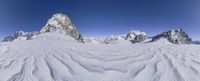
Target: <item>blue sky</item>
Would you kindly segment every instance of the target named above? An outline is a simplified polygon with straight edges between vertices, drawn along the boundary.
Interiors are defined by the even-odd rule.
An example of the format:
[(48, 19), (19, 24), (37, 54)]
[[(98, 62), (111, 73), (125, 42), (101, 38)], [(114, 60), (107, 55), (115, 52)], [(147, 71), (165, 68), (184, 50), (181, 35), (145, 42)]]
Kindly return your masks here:
[(126, 34), (130, 29), (136, 29), (147, 32), (148, 34), (153, 35), (157, 34), (166, 30), (179, 28), (183, 28), (193, 39), (200, 39), (200, 1), (198, 0), (0, 0), (0, 39), (4, 36), (12, 34), (13, 32), (22, 30), (25, 31), (37, 31), (41, 29), (45, 24), (50, 17), (55, 13), (63, 13), (69, 15), (83, 36), (99, 36), (97, 37), (105, 36), (122, 34)]

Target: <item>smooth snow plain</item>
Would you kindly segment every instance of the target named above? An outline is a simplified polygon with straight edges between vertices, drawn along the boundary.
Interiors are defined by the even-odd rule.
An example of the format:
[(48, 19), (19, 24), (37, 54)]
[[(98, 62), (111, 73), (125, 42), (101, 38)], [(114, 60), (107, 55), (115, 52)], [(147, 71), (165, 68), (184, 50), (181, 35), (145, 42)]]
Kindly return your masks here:
[(200, 81), (200, 45), (177, 45), (169, 43), (166, 39), (162, 39), (158, 41), (150, 43), (144, 43), (132, 44), (126, 43), (112, 44), (104, 45), (106, 44), (86, 43), (85, 44), (76, 42), (74, 39), (68, 36), (56, 33), (45, 33), (35, 37), (33, 40), (26, 40), (16, 41), (10, 42), (0, 43), (0, 81)]

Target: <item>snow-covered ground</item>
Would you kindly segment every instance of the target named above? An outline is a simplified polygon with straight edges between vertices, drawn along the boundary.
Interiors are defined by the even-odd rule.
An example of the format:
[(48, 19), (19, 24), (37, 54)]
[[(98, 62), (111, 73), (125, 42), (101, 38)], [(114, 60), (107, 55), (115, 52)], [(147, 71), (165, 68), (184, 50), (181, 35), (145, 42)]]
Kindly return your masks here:
[(86, 44), (76, 42), (73, 38), (61, 34), (55, 33), (45, 33), (34, 37), (34, 40), (24, 40), (8, 42), (0, 43), (0, 81), (200, 81), (200, 45), (177, 45), (169, 43), (167, 39), (161, 39), (155, 42), (147, 43), (130, 44), (128, 43), (105, 44), (85, 43)]

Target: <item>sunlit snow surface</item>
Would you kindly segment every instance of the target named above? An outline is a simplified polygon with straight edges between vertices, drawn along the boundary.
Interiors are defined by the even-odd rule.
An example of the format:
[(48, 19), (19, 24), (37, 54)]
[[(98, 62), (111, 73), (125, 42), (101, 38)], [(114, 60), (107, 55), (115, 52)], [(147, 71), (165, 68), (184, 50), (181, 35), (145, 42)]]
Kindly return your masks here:
[(0, 43), (0, 81), (200, 81), (200, 45), (175, 45), (170, 43), (166, 40), (162, 39), (158, 41), (150, 43), (145, 43), (131, 44), (127, 43), (107, 44), (109, 45), (102, 44), (98, 44), (88, 43), (84, 44), (76, 42), (73, 38), (59, 34), (46, 33), (36, 37), (32, 40), (28, 40), (16, 41), (4, 43)]

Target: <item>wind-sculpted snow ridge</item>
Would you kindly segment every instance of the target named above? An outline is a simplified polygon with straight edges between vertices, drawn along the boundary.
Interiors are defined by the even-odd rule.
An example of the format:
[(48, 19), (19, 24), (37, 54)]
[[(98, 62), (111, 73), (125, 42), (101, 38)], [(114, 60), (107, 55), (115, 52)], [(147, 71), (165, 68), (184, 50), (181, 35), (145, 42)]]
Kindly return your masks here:
[(187, 45), (176, 45), (171, 43), (166, 39), (162, 38), (162, 39), (155, 42), (148, 43), (128, 44), (111, 44), (107, 45), (101, 44), (92, 44), (94, 43), (87, 44), (79, 43), (71, 37), (58, 33), (46, 33), (36, 36), (33, 40), (25, 41), (21, 41), (0, 43), (0, 81), (200, 81), (200, 46), (191, 44)]

